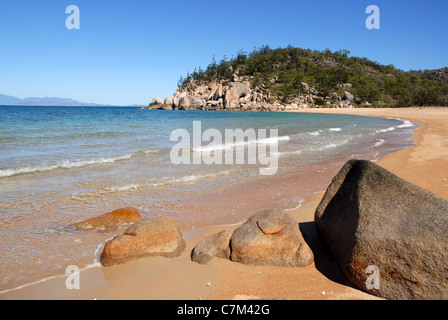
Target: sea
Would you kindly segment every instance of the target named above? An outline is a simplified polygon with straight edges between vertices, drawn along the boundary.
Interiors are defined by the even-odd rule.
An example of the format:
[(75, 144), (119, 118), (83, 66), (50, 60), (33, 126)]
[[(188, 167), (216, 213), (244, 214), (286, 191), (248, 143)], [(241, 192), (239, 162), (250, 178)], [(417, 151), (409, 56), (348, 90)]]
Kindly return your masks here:
[[(188, 230), (210, 225), (224, 225), (241, 223), (260, 210), (276, 209), (287, 211), (300, 207), (303, 202), (317, 192), (325, 191), (332, 178), (348, 159), (362, 159), (375, 161), (389, 154), (413, 145), (412, 131), (417, 128), (416, 124), (403, 119), (357, 116), (303, 113), (232, 112), (143, 110), (137, 107), (84, 107), (0, 106), (0, 254), (0, 293), (23, 287), (56, 276), (65, 274), (67, 266), (74, 265), (81, 269), (99, 267), (102, 247), (106, 241), (124, 230), (125, 226), (113, 233), (101, 231), (84, 231), (71, 227), (74, 223), (124, 207), (136, 207), (144, 218), (165, 215), (177, 220)], [(250, 133), (241, 140), (226, 139), (226, 132)], [(269, 166), (276, 168), (268, 175), (260, 173)], [(257, 153), (249, 161), (249, 151)], [(243, 155), (238, 161), (237, 154), (243, 150)], [(177, 161), (181, 155), (184, 162)]]

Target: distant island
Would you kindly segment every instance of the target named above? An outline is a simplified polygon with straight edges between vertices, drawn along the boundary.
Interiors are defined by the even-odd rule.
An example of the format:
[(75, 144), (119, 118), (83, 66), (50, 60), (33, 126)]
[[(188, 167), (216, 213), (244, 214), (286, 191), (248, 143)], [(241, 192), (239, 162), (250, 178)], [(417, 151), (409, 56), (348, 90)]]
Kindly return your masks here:
[[(50, 97), (45, 97), (41, 98), (37, 97), (32, 97), (21, 99), (16, 97), (3, 94), (0, 94), (0, 106), (113, 106), (111, 105), (99, 104), (95, 103), (81, 102), (70, 98)], [(142, 105), (134, 104), (136, 105), (127, 105), (130, 107), (142, 107)]]
[(104, 106), (100, 104), (82, 102), (72, 99), (68, 98), (50, 97), (42, 97), (44, 98), (32, 97), (21, 99), (16, 97), (3, 94), (0, 94), (0, 105), (13, 105), (36, 106)]
[(392, 65), (385, 66), (365, 58), (349, 57), (350, 52), (346, 50), (332, 52), (328, 49), (323, 51), (315, 51), (292, 47), (272, 49), (267, 45), (248, 53), (241, 50), (236, 56), (229, 59), (224, 58), (218, 63), (214, 58), (206, 70), (196, 69), (185, 77), (181, 77), (178, 83), (178, 88), (174, 95), (163, 99), (155, 96), (146, 109), (219, 110), (283, 111), (314, 107), (398, 107), (421, 106), (448, 106), (448, 67), (435, 70), (401, 71)]

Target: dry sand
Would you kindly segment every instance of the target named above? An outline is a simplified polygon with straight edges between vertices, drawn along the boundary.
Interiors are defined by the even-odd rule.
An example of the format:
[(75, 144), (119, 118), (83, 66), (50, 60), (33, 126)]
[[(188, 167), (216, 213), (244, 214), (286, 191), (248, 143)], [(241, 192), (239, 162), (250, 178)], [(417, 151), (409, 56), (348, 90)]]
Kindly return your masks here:
[[(138, 260), (122, 265), (108, 268), (96, 267), (81, 271), (79, 290), (68, 290), (65, 284), (67, 276), (57, 277), (32, 285), (0, 294), (0, 299), (146, 299), (169, 300), (193, 300), (200, 299), (221, 300), (255, 298), (280, 298), (296, 300), (313, 299), (375, 299), (377, 298), (352, 287), (344, 278), (336, 265), (319, 242), (314, 225), (314, 212), (324, 193), (318, 193), (311, 199), (307, 199), (300, 208), (289, 212), (299, 223), (300, 227), (315, 255), (315, 263), (305, 268), (290, 268), (249, 266), (220, 259), (214, 259), (207, 265), (199, 265), (190, 261), (190, 253), (194, 246), (203, 236), (225, 229), (234, 229), (238, 226), (213, 226), (205, 227), (192, 231), (186, 229), (184, 233), (187, 243), (187, 249), (179, 258), (169, 259), (158, 257)], [(414, 131), (415, 146), (400, 151), (381, 159), (377, 163), (402, 178), (433, 192), (443, 198), (448, 200), (448, 108), (404, 109), (308, 109), (300, 112), (351, 114), (392, 117), (418, 122), (420, 128)]]

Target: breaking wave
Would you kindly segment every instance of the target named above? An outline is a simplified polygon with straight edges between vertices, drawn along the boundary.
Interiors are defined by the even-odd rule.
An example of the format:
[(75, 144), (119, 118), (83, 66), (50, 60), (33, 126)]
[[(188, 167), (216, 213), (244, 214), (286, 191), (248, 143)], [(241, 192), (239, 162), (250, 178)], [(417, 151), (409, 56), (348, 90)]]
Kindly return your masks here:
[(255, 140), (244, 141), (240, 141), (222, 144), (213, 144), (213, 143), (209, 145), (197, 148), (192, 148), (193, 152), (209, 152), (229, 149), (241, 146), (245, 146), (253, 144), (274, 144), (279, 142), (280, 141), (289, 141), (291, 137), (287, 136), (282, 136), (280, 137), (273, 137)]
[(39, 165), (0, 169), (0, 178), (9, 177), (22, 174), (26, 174), (52, 171), (58, 169), (64, 169), (79, 168), (93, 165), (110, 164), (119, 161), (128, 160), (136, 156), (141, 156), (158, 153), (163, 149), (155, 149), (153, 150), (142, 150), (132, 153), (124, 154), (115, 156), (94, 158), (83, 160), (64, 160), (50, 164)]

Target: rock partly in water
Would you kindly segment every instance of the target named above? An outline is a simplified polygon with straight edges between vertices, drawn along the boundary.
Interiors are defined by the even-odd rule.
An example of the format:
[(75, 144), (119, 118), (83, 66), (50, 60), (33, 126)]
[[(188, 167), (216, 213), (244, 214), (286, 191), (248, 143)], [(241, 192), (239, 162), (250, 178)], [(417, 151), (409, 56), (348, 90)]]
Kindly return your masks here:
[(193, 109), (198, 109), (202, 108), (205, 104), (205, 103), (202, 99), (196, 98), (192, 98), (190, 102), (190, 103), (189, 107)]
[(288, 215), (279, 211), (264, 211), (253, 216), (241, 226), (235, 230), (231, 238), (230, 243), (231, 254), (230, 259), (233, 261), (253, 265), (268, 265), (284, 267), (304, 267), (313, 263), (314, 259), (314, 255), (304, 239), (297, 223)]
[(174, 108), (174, 97), (172, 96), (168, 96), (170, 97), (166, 97), (164, 103), (165, 107), (172, 108)]
[(148, 107), (148, 108), (153, 109), (165, 108), (165, 104), (164, 100), (158, 97), (154, 97), (150, 103)]
[(186, 110), (190, 109), (191, 103), (189, 98), (185, 97), (184, 97), (180, 99), (179, 102), (178, 108), (181, 110)]
[(234, 231), (229, 230), (225, 230), (206, 237), (200, 241), (198, 243), (195, 247), (192, 252), (192, 261), (196, 262), (200, 264), (207, 264), (211, 259), (215, 257), (229, 259), (230, 257), (230, 246), (229, 248), (230, 239)]
[(117, 230), (119, 224), (129, 224), (134, 223), (142, 219), (142, 218), (138, 210), (134, 208), (123, 208), (92, 218), (88, 219), (78, 223), (71, 225), (74, 227), (79, 228), (85, 230), (89, 230), (112, 231)]
[(155, 256), (161, 256), (169, 258), (180, 256), (185, 249), (186, 245), (183, 235), (176, 221), (164, 216), (154, 218), (148, 218), (138, 221), (130, 227), (121, 235), (115, 237), (106, 243), (103, 252), (101, 261), (104, 266), (110, 266), (123, 263), (140, 258)]
[(349, 281), (366, 292), (388, 299), (448, 299), (448, 202), (425, 190), (401, 179), (388, 171), (369, 161), (352, 160), (346, 163), (333, 180), (315, 213), (315, 222), (318, 232)]

